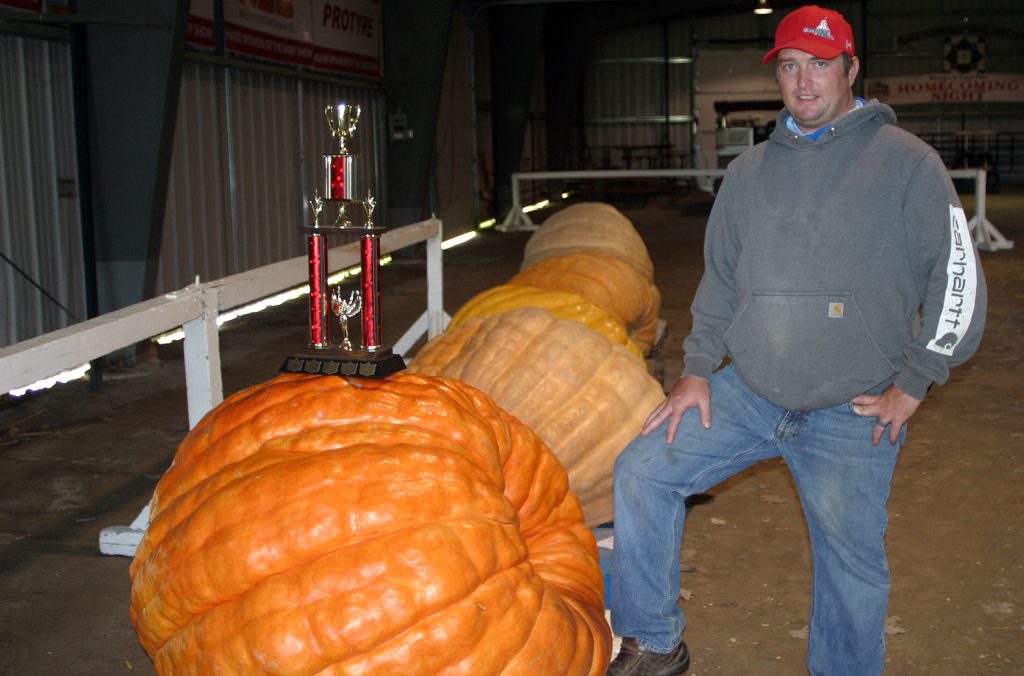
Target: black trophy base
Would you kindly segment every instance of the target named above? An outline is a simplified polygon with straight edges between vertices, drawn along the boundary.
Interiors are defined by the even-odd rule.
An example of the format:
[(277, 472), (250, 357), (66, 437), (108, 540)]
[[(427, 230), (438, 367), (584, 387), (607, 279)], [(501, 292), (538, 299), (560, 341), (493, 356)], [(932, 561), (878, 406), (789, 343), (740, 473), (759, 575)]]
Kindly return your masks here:
[(286, 373), (298, 373), (314, 375), (327, 375), (369, 378), (383, 378), (405, 369), (406, 365), (402, 356), (393, 353), (390, 349), (374, 351), (360, 350), (347, 350), (336, 347), (319, 349), (310, 348), (306, 351), (286, 358), (279, 371)]

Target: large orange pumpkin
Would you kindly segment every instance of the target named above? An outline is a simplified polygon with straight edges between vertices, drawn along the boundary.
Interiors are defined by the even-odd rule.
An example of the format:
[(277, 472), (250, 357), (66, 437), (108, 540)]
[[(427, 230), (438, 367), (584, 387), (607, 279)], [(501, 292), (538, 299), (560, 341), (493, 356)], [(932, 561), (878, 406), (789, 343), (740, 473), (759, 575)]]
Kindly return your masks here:
[(159, 673), (398, 674), (602, 674), (608, 664), (611, 634), (603, 617), (602, 582), (593, 535), (582, 523), (578, 500), (568, 489), (564, 470), (536, 435), (475, 389), (458, 382), (403, 373), (381, 381), (286, 375), (229, 397), (187, 436), (155, 492), (152, 522), (132, 564), (132, 620)]
[(521, 420), (544, 440), (566, 468), (571, 488), (579, 496), (587, 525), (595, 526), (613, 519), (613, 465), (618, 454), (640, 430), (645, 419), (664, 398), (662, 386), (647, 371), (646, 363), (626, 350), (576, 322), (558, 318), (541, 308), (527, 307), (484, 318), (476, 318), (431, 340), (409, 364), (408, 371), (456, 379), (483, 390), (506, 411)]
[(545, 259), (570, 253), (591, 252), (603, 253), (632, 265), (648, 282), (653, 281), (653, 266), (646, 245), (630, 220), (614, 207), (604, 203), (586, 202), (571, 205), (551, 215), (541, 225), (530, 237), (525, 247), (522, 268), (527, 268)]
[(657, 288), (631, 265), (608, 254), (593, 251), (571, 253), (547, 258), (528, 267), (510, 279), (507, 284), (562, 291), (581, 296), (600, 307), (625, 324), (630, 337), (645, 354), (650, 352), (656, 338), (658, 314), (660, 309), (660, 294)]

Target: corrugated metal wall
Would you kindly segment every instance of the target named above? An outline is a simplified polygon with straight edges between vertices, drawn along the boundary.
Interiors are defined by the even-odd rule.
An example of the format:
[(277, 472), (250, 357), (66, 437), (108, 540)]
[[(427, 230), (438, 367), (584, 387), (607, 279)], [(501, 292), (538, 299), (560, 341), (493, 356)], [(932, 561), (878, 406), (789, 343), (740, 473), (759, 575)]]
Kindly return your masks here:
[(180, 94), (172, 162), (168, 187), (160, 264), (158, 268), (157, 285), (159, 292), (166, 292), (186, 285), (198, 275), (203, 281), (217, 278), (217, 273), (230, 268), (233, 257), (229, 240), (232, 209), (230, 205), (227, 155), (222, 150), (227, 144), (224, 86), (224, 69), (216, 66), (186, 63)]
[(689, 116), (692, 64), (687, 60), (691, 55), (688, 24), (679, 22), (636, 27), (606, 35), (597, 43), (587, 64), (584, 79), (584, 139), (587, 146), (585, 155), (587, 168), (643, 168), (688, 166), (691, 149)]
[(69, 49), (67, 44), (0, 35), (0, 253), (5, 258), (0, 258), (0, 345), (7, 345), (66, 326), (85, 314), (81, 256), (81, 235), (78, 213)]
[[(384, 104), (379, 90), (321, 78), (305, 79), (276, 69), (231, 67), (192, 59), (185, 64), (179, 104), (156, 293), (180, 289), (198, 278), (207, 281), (305, 253), (302, 225), (311, 223), (308, 201), (322, 179), (322, 155), (334, 149), (323, 107), (344, 100), (364, 109), (352, 149), (361, 155), (362, 189), (384, 185), (377, 149), (382, 147)], [(0, 347), (70, 325), (85, 315), (69, 46), (64, 43), (0, 35), (0, 255), (0, 299)]]

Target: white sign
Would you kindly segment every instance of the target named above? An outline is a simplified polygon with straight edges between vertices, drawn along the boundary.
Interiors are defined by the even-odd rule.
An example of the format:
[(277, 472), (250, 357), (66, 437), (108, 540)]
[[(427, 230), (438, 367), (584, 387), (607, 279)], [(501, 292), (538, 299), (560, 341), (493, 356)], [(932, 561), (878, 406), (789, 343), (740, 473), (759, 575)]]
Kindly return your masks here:
[(986, 102), (1015, 102), (1024, 101), (1024, 74), (1012, 73), (973, 73), (969, 74), (931, 74), (912, 76), (868, 78), (865, 82), (865, 90), (868, 98), (878, 98), (882, 103), (895, 104)]
[(234, 52), (271, 60), (340, 73), (346, 73), (377, 78), (381, 76), (381, 0), (224, 0), (224, 47)]
[(379, 0), (314, 0), (312, 11), (312, 31), (314, 46), (314, 68), (377, 77), (381, 76), (381, 12)]

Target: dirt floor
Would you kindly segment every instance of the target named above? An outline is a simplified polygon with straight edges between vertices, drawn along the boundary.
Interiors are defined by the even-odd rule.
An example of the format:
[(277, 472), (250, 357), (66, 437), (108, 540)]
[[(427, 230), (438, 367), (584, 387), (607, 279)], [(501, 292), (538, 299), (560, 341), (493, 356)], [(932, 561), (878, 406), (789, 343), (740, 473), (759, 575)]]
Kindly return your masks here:
[[(981, 255), (990, 287), (988, 329), (980, 352), (942, 387), (934, 389), (915, 417), (899, 462), (890, 505), (889, 549), (893, 583), (888, 630), (888, 675), (1024, 674), (1024, 358), (1024, 188), (989, 195), (989, 218), (1018, 248)], [(146, 502), (187, 428), (182, 353), (179, 344), (154, 349), (154, 358), (130, 368), (108, 370), (98, 393), (77, 382), (4, 404), (0, 414), (0, 674), (98, 674), (154, 672), (128, 620), (128, 558), (101, 556), (96, 541), (105, 526), (129, 524)], [(783, 464), (774, 462), (757, 466), (711, 491), (713, 500), (694, 508), (689, 517), (682, 565), (688, 641), (693, 655), (691, 674), (800, 674), (804, 672), (810, 573), (808, 542), (796, 492)], [(689, 328), (688, 306), (702, 270), (701, 243), (711, 198), (696, 194), (617, 203), (644, 236), (653, 258), (669, 333), (657, 357), (669, 386), (681, 369), (681, 341)], [(220, 332), (226, 394), (273, 377), (284, 356), (302, 346), (306, 333), (304, 300), (232, 322)], [(506, 281), (518, 268), (529, 232), (491, 233), (445, 254), (445, 306), (451, 314), (474, 293)], [(392, 343), (425, 308), (423, 259), (414, 252), (383, 269), (385, 342)]]

